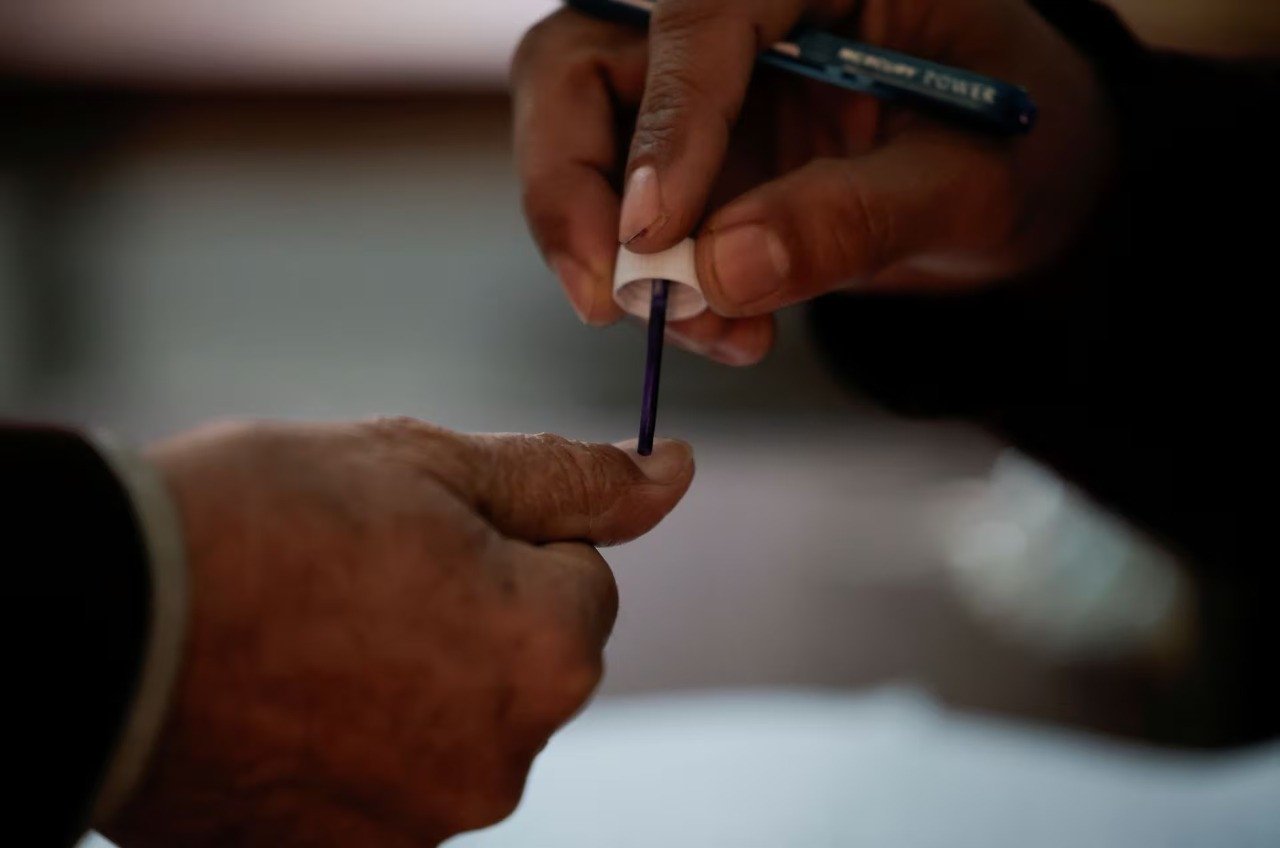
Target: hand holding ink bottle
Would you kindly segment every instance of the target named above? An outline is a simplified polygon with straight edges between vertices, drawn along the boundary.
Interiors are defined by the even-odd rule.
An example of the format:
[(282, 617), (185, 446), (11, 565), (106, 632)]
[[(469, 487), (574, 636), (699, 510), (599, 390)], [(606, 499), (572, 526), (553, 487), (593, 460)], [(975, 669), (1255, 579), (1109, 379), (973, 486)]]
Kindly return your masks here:
[[(1115, 164), (1112, 116), (1090, 63), (1024, 0), (866, 0), (856, 3), (839, 0), (659, 0), (647, 35), (635, 26), (603, 22), (564, 8), (529, 32), (514, 63), (516, 145), (528, 218), (536, 240), (586, 323), (607, 324), (624, 314), (611, 295), (611, 276), (620, 240), (639, 254), (659, 254), (693, 235), (697, 276), (710, 309), (692, 320), (668, 322), (667, 338), (724, 364), (747, 365), (759, 361), (773, 344), (775, 310), (837, 290), (956, 291), (1022, 275), (1055, 260), (1082, 232)], [(801, 22), (863, 43), (1023, 88), (1039, 107), (1034, 129), (1026, 134), (1000, 135), (974, 130), (917, 103), (889, 102), (756, 65), (758, 53), (787, 38)], [(986, 101), (997, 89), (965, 84), (961, 74), (938, 71), (932, 82)]]
[[(615, 83), (614, 106), (640, 101), (617, 237), (631, 251), (658, 256), (702, 220), (707, 197), (727, 194), (735, 163), (766, 150), (781, 156), (755, 156), (757, 173), (783, 172), (706, 217), (691, 255), (712, 314), (673, 324), (667, 335), (689, 348), (735, 365), (758, 360), (772, 343), (772, 311), (847, 284), (908, 287), (969, 285), (1010, 276), (1052, 256), (1079, 228), (1110, 160), (1110, 136), (1095, 83), (1085, 62), (1020, 0), (986, 0), (959, 9), (936, 0), (864, 2), (857, 17), (829, 19), (842, 32), (856, 31), (868, 44), (797, 23), (810, 4), (794, 0), (759, 5), (707, 0), (568, 0), (574, 8), (636, 26), (653, 16), (648, 43), (631, 44), (616, 26), (595, 24), (563, 11), (530, 34), (517, 61), (517, 116), (528, 91), (555, 107), (553, 92), (525, 79), (573, 60), (539, 56), (539, 44), (566, 38), (560, 50), (595, 39), (596, 53), (583, 52), (605, 71), (593, 79)], [(573, 240), (580, 256), (599, 250), (591, 224), (567, 238), (539, 226), (557, 201), (539, 190), (538, 174), (526, 167), (526, 195), (534, 229), (586, 321), (607, 321), (617, 313), (599, 302), (600, 282), (587, 263), (572, 265), (558, 259)], [(763, 123), (750, 116), (735, 128), (754, 56), (741, 47), (754, 39), (761, 63), (831, 84), (831, 88), (773, 77), (746, 98), (746, 106), (781, 106)], [(1098, 143), (1071, 149), (1070, 130), (1040, 142), (1043, 130), (1023, 139), (1038, 115), (1027, 89), (1050, 92), (1049, 123), (1061, 129), (1064, 116), (1082, 115), (1079, 134)], [(560, 129), (562, 153), (578, 143), (577, 166), (594, 163), (599, 173), (613, 165), (602, 149), (595, 161), (583, 143), (602, 134)], [(538, 120), (517, 128), (523, 165), (540, 162)], [(651, 414), (660, 350), (647, 357), (645, 408)], [(1047, 176), (1057, 190), (1020, 197)], [(1085, 166), (1057, 172), (1045, 165), (1074, 158)], [(591, 119), (590, 99), (579, 97), (576, 108)], [(1031, 226), (1018, 218), (1018, 205), (1027, 207)], [(643, 311), (618, 299), (621, 308), (639, 316)], [(1021, 184), (1020, 168), (1035, 177)], [(875, 98), (840, 93), (835, 86)], [(648, 66), (630, 67), (638, 55)], [(991, 50), (998, 35), (1009, 41)]]

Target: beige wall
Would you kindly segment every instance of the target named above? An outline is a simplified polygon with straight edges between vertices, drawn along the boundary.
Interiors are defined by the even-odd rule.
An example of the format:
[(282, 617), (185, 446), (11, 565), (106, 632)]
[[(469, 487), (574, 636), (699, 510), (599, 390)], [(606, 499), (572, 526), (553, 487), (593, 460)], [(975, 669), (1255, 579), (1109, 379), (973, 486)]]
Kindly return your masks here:
[[(0, 0), (0, 61), (41, 73), (143, 81), (149, 84), (209, 83), (290, 86), (388, 86), (495, 89), (504, 85), (509, 58), (521, 31), (558, 4), (555, 0), (507, 0), (485, 3), (451, 0), (308, 0), (308, 16), (289, 15), (286, 4), (239, 0)], [(1226, 54), (1280, 53), (1280, 0), (1112, 0), (1145, 38), (1153, 43)]]

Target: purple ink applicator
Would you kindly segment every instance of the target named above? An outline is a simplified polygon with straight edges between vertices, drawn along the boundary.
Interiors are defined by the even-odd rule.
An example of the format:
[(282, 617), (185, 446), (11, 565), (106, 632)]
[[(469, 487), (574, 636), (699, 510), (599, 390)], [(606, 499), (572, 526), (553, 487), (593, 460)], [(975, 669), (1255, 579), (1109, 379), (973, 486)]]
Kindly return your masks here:
[(649, 318), (641, 413), (637, 453), (645, 457), (652, 453), (656, 421), (662, 357), (664, 345), (667, 305), (670, 282), (663, 279), (653, 279)]
[(648, 322), (647, 344), (639, 434), (637, 452), (646, 456), (652, 453), (656, 422), (661, 367), (667, 321), (681, 321), (696, 317), (708, 308), (697, 279), (693, 240), (687, 239), (668, 250), (653, 254), (633, 253), (624, 246), (620, 249), (616, 265), (613, 292), (614, 300), (625, 312)]

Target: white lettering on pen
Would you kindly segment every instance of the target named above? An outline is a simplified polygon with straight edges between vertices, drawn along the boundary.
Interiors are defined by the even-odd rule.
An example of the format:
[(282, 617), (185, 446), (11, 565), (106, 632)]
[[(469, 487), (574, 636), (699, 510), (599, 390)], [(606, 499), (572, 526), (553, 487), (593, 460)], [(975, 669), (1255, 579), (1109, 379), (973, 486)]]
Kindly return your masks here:
[[(953, 76), (930, 69), (924, 69), (921, 83), (942, 93), (971, 100), (979, 103), (994, 104), (998, 96), (994, 86), (980, 81)], [(850, 65), (914, 81), (922, 69), (917, 66), (851, 48), (845, 47), (839, 50), (839, 57)]]
[(993, 105), (996, 99), (996, 91), (994, 87), (985, 83), (955, 77), (926, 69), (922, 80), (923, 84), (946, 93), (970, 99), (974, 101)]
[(883, 57), (867, 53), (848, 47), (844, 47), (839, 50), (839, 58), (854, 65), (883, 73), (908, 79), (914, 79), (919, 72), (919, 68), (913, 65), (899, 62)]

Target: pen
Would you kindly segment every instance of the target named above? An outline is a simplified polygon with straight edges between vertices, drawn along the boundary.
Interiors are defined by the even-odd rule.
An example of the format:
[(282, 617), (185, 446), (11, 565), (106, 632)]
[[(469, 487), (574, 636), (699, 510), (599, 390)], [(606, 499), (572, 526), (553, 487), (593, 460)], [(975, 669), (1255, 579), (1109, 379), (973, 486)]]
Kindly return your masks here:
[[(993, 78), (834, 35), (812, 27), (801, 26), (760, 54), (759, 62), (891, 102), (908, 104), (988, 132), (1011, 135), (1028, 132), (1036, 121), (1036, 107), (1025, 88)], [(645, 27), (658, 0), (566, 0), (567, 5), (593, 16)]]
[[(978, 130), (1003, 135), (1027, 133), (1035, 124), (1037, 108), (1025, 88), (994, 78), (834, 35), (812, 27), (801, 26), (763, 52), (758, 62), (884, 100), (913, 106)], [(651, 453), (656, 424), (657, 402), (669, 287), (667, 280), (653, 279), (638, 451), (643, 456)], [(658, 0), (565, 0), (566, 4), (591, 16), (646, 27)]]

